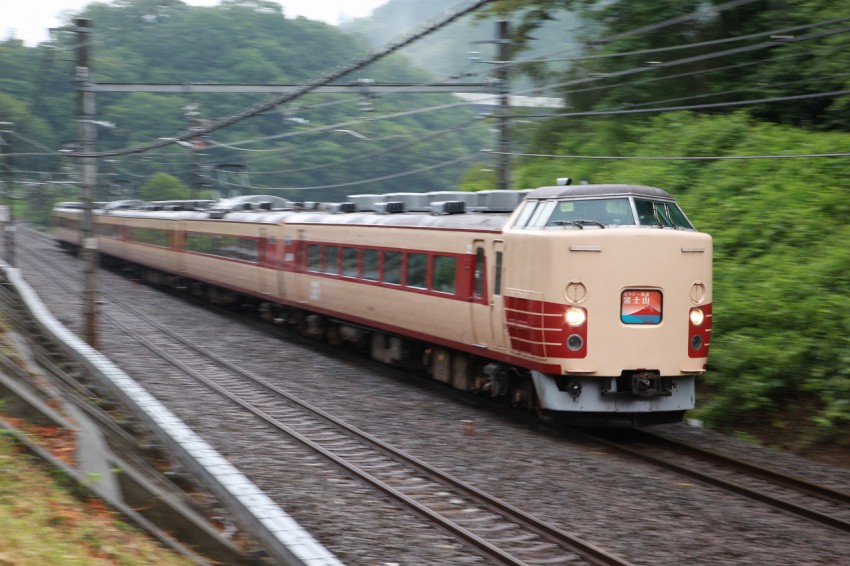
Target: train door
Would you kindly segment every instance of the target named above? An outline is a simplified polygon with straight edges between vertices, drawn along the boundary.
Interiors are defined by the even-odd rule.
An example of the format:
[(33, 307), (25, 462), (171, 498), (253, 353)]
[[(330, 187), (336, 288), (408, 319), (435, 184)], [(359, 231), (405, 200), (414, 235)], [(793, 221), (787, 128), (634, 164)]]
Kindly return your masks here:
[(275, 293), (278, 298), (282, 300), (286, 298), (285, 289), (286, 291), (285, 281), (284, 277), (287, 270), (292, 270), (291, 266), (294, 262), (294, 247), (291, 236), (287, 235), (285, 226), (278, 225), (274, 227), (276, 238), (276, 245), (274, 251), (274, 264), (276, 284)]
[(482, 240), (474, 240), (471, 250), (474, 256), (472, 294), (470, 305), (471, 324), (473, 337), (473, 343), (481, 347), (501, 349), (505, 349), (503, 323), (503, 302), (502, 298), (504, 242), (499, 239), (488, 244)]
[(507, 348), (505, 329), (504, 300), (504, 292), (506, 265), (505, 258), (505, 245), (503, 240), (494, 240), (492, 243), (492, 256), (493, 260), (490, 268), (492, 275), (491, 314), (490, 320), (491, 330), (494, 340), (494, 346), (499, 349), (503, 349)]
[(304, 230), (298, 230), (295, 245), (294, 272), (298, 274), (297, 282), (297, 286), (293, 288), (295, 296), (293, 298), (300, 302), (306, 302), (309, 295), (311, 284), (307, 279), (303, 270), (307, 269), (307, 263), (308, 245), (306, 242), (306, 235)]
[(273, 233), (269, 231), (266, 227), (260, 227), (260, 237), (258, 243), (258, 268), (257, 270), (259, 281), (258, 280), (260, 292), (264, 295), (270, 295), (274, 293), (275, 280), (273, 269), (275, 265), (275, 256), (276, 240)]
[(183, 221), (166, 222), (169, 235), (169, 260), (167, 264), (167, 270), (173, 273), (179, 274), (185, 272), (185, 255), (184, 251), (185, 245), (185, 227)]

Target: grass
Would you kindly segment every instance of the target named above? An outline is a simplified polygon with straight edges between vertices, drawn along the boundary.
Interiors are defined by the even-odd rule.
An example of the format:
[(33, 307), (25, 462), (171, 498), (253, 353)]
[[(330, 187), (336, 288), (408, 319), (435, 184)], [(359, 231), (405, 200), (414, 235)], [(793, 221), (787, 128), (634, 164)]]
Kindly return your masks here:
[(80, 501), (52, 478), (49, 472), (32, 457), (20, 450), (11, 437), (0, 430), (0, 564), (5, 566), (46, 565), (76, 566), (105, 565), (188, 565), (193, 563), (164, 548), (145, 534), (124, 522), (98, 500)]

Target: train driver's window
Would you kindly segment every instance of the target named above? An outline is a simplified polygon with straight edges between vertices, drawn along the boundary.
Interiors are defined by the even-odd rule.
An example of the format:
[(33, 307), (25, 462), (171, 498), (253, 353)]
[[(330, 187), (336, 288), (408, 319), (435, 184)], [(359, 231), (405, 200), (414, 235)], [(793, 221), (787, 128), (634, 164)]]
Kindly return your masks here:
[(379, 277), (379, 254), (378, 250), (372, 249), (364, 249), (362, 259), (363, 266), (362, 267), (363, 278), (367, 280), (378, 281)]
[(382, 282), (397, 285), (401, 285), (402, 256), (401, 252), (389, 251), (383, 251), (383, 273)]
[(693, 229), (693, 227), (675, 203), (635, 199), (635, 205), (640, 221), (640, 225), (663, 226), (689, 229)]
[(634, 221), (628, 199), (623, 198), (615, 199), (590, 199), (563, 201), (559, 201), (557, 206), (552, 212), (546, 223), (546, 226), (555, 226), (584, 228), (589, 225), (598, 224), (604, 226), (633, 225)]
[(635, 199), (635, 205), (638, 215), (639, 221), (641, 225), (660, 226), (661, 222), (660, 216), (656, 212), (655, 202), (639, 199)]

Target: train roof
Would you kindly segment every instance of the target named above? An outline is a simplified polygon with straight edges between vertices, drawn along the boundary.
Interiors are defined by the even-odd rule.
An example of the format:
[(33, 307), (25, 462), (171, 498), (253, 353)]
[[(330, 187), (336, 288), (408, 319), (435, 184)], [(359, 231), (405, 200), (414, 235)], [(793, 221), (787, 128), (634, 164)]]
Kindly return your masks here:
[(617, 184), (588, 184), (584, 185), (547, 186), (534, 189), (527, 194), (527, 199), (579, 198), (622, 196), (637, 196), (657, 199), (676, 200), (670, 194), (660, 188), (639, 185)]

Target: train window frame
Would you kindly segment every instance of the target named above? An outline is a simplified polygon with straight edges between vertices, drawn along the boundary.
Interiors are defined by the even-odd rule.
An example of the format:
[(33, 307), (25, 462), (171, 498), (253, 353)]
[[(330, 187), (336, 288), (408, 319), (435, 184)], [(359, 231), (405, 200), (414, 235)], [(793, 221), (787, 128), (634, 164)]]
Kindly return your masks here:
[(431, 290), (436, 293), (453, 295), (457, 293), (457, 258), (454, 256), (434, 254), (431, 259), (431, 274), (430, 278)]
[(341, 256), (342, 264), (342, 276), (347, 277), (358, 278), (360, 274), (360, 263), (359, 259), (361, 250), (358, 248), (350, 246), (343, 246)]
[(428, 290), (429, 274), (428, 275), (429, 261), (429, 256), (425, 253), (412, 252), (406, 254), (405, 271), (405, 286), (410, 288), (422, 290)]
[(548, 200), (540, 203), (536, 208), (533, 214), (527, 223), (526, 228), (536, 228), (540, 229), (543, 228), (557, 205), (559, 201), (555, 200)]
[(634, 213), (640, 226), (694, 230), (695, 229), (677, 203), (673, 202), (648, 198), (634, 198)]
[(514, 225), (515, 228), (525, 228), (529, 220), (536, 209), (538, 207), (539, 201), (528, 201), (524, 203), (524, 204)]
[(168, 249), (172, 248), (171, 232), (166, 229), (156, 228), (152, 228), (141, 226), (132, 226), (130, 234), (130, 238), (132, 242), (159, 248), (164, 249)]
[(494, 295), (498, 296), (502, 295), (502, 280), (503, 258), (503, 251), (495, 251), (495, 262), (494, 285)]
[(486, 251), (483, 246), (478, 246), (476, 249), (476, 254), (473, 269), (473, 299), (480, 300), (484, 299), (486, 276), (486, 270), (487, 266), (486, 257)]
[(402, 282), (403, 266), (403, 252), (394, 250), (382, 250), (381, 257), (381, 282), (388, 285), (401, 286)]
[(331, 275), (340, 275), (340, 246), (332, 245), (328, 245), (324, 247), (324, 266), (323, 273)]
[(550, 229), (608, 227), (612, 228), (621, 227), (633, 227), (637, 225), (631, 199), (627, 196), (605, 196), (607, 197), (559, 199), (557, 205), (546, 220), (544, 227)]
[(363, 280), (377, 282), (381, 280), (381, 259), (382, 255), (379, 249), (371, 248), (366, 248), (362, 250), (361, 262), (362, 266), (361, 277)]
[(312, 272), (322, 272), (322, 247), (318, 244), (311, 244), (313, 243), (307, 245), (307, 254), (305, 254), (306, 270)]

